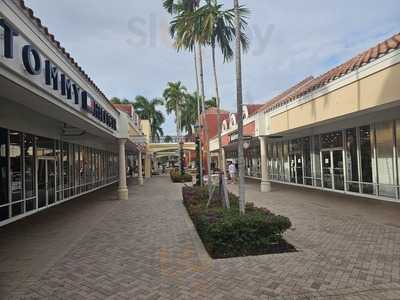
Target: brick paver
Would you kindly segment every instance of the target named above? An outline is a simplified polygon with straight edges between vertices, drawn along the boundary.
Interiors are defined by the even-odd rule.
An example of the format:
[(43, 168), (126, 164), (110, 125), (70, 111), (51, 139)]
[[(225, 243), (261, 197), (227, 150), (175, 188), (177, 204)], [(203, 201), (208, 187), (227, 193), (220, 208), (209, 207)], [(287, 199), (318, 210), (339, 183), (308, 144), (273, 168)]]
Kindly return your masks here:
[[(246, 195), (258, 205), (263, 205), (275, 212), (289, 216), (295, 228), (287, 233), (287, 239), (298, 248), (300, 252), (283, 254), (219, 260), (211, 260), (206, 253), (181, 202), (180, 185), (172, 184), (166, 176), (148, 180), (144, 187), (131, 186), (129, 201), (116, 201), (111, 191), (97, 192), (85, 200), (79, 199), (23, 221), (3, 228), (0, 232), (2, 247), (0, 254), (0, 287), (6, 299), (344, 299), (400, 299), (400, 222), (397, 218), (400, 212), (400, 206), (391, 204), (308, 191), (278, 187), (271, 194), (261, 194), (251, 184)], [(63, 221), (54, 221), (55, 211)], [(18, 268), (8, 267), (14, 264), (13, 257)], [(12, 281), (19, 284), (6, 284)]]

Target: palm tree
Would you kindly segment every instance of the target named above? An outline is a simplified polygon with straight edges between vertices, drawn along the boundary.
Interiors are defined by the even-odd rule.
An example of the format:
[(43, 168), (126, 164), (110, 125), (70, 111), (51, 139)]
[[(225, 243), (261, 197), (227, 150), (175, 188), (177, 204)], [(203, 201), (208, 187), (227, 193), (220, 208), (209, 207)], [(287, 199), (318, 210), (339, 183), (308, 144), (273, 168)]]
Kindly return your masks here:
[(182, 129), (186, 131), (188, 135), (189, 136), (193, 136), (193, 129), (195, 126), (197, 122), (197, 108), (198, 96), (196, 92), (192, 94), (186, 94), (186, 95), (183, 108), (181, 112), (181, 119)]
[[(181, 49), (186, 49), (190, 51), (196, 50), (198, 51), (199, 69), (199, 87), (201, 107), (202, 112), (205, 113), (205, 96), (204, 83), (203, 60), (201, 40), (201, 36), (199, 28), (198, 16), (195, 11), (184, 11), (173, 19), (170, 24), (170, 28), (171, 36), (175, 38), (175, 45), (178, 51)], [(202, 122), (200, 114), (199, 116), (199, 125), (202, 125), (204, 130), (204, 137), (207, 141), (208, 147), (210, 142), (209, 138), (207, 122)], [(210, 176), (211, 167), (211, 154), (208, 148), (204, 149), (207, 154), (207, 167)], [(211, 180), (208, 180), (208, 188), (209, 194), (211, 197), (212, 185)]]
[(111, 98), (110, 102), (114, 104), (129, 104), (130, 102), (129, 100), (125, 98), (123, 99), (121, 99), (117, 97), (112, 97), (114, 98)]
[[(167, 12), (172, 15), (182, 15), (188, 13), (194, 12), (198, 7), (200, 3), (200, 0), (180, 0), (176, 1), (172, 0), (164, 0), (163, 5)], [(198, 96), (200, 93), (200, 84), (204, 87), (203, 72), (202, 64), (201, 48), (196, 46), (196, 42), (186, 44), (183, 48), (187, 50), (194, 53), (194, 62), (196, 82), (196, 91)], [(204, 88), (202, 90), (202, 97), (197, 99), (197, 133), (199, 133), (201, 123), (200, 120), (200, 107), (205, 107), (201, 104), (204, 100)], [(198, 153), (200, 158), (199, 163), (199, 177), (198, 184), (203, 185), (203, 164), (202, 157), (200, 157), (200, 153)], [(172, 38), (176, 38), (175, 33), (176, 24), (173, 20), (171, 23), (170, 32)], [(182, 44), (180, 41), (176, 40), (177, 49), (178, 51), (182, 48)], [(200, 73), (201, 81), (199, 84), (199, 77), (198, 62), (200, 66)], [(200, 150), (201, 148), (201, 141), (202, 140), (198, 139), (199, 145)], [(199, 55), (197, 55), (197, 50), (199, 51)]]
[(235, 46), (236, 77), (237, 101), (238, 123), (238, 135), (239, 141), (238, 152), (239, 174), (239, 206), (241, 214), (245, 214), (245, 199), (244, 164), (243, 141), (243, 101), (241, 61), (241, 41), (240, 36), (241, 26), (239, 0), (234, 0), (235, 22), (236, 41)]
[[(168, 82), (167, 87), (163, 93), (163, 97), (165, 100), (166, 109), (168, 114), (174, 112), (176, 117), (176, 127), (177, 135), (180, 147), (180, 153), (182, 153), (182, 149), (181, 128), (182, 130), (181, 121), (181, 111), (184, 104), (185, 98), (186, 100), (187, 91), (186, 87), (182, 85), (180, 81), (176, 82)], [(184, 172), (183, 159), (182, 155), (180, 155), (179, 167), (182, 176)]]
[(164, 138), (164, 143), (172, 143), (173, 141), (172, 137), (168, 135), (167, 134)]
[(164, 0), (163, 2), (163, 6), (167, 11), (170, 14), (177, 14), (182, 12), (183, 11), (193, 11), (199, 6), (200, 0), (177, 0), (179, 1), (173, 0)]
[[(216, 47), (219, 46), (223, 56), (224, 62), (232, 61), (234, 54), (231, 46), (236, 35), (235, 24), (235, 13), (234, 9), (223, 10), (223, 5), (218, 4), (216, 0), (207, 0), (205, 5), (200, 8), (196, 13), (198, 15), (195, 21), (199, 24), (195, 28), (200, 36), (202, 44), (211, 46), (213, 70), (215, 89), (215, 96), (217, 111), (217, 115), (219, 150), (219, 164), (222, 168), (224, 172), (222, 182), (224, 190), (225, 205), (229, 208), (229, 200), (225, 185), (226, 171), (224, 165), (221, 134), (222, 128), (220, 112), (221, 105), (216, 64)], [(247, 25), (246, 19), (249, 12), (245, 7), (239, 7), (240, 21), (240, 27), (239, 34), (243, 49), (248, 50), (249, 42), (244, 30)]]
[(217, 107), (217, 102), (218, 102), (216, 97), (212, 97), (212, 98), (206, 101), (205, 102), (205, 106), (206, 110), (207, 110), (212, 107)]
[(141, 119), (145, 120), (149, 120), (150, 124), (152, 140), (159, 140), (163, 136), (163, 132), (162, 125), (165, 121), (165, 117), (161, 111), (157, 110), (157, 106), (163, 105), (163, 101), (161, 99), (155, 98), (149, 101), (148, 99), (141, 95), (135, 97), (133, 104), (135, 111)]

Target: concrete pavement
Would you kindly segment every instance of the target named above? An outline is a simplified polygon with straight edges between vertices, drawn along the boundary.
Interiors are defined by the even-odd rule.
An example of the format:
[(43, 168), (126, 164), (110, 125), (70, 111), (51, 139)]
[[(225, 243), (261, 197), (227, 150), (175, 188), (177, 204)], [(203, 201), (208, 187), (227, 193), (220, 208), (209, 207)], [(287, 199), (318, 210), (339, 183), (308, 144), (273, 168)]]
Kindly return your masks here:
[(298, 248), (300, 252), (263, 256), (214, 260), (208, 257), (181, 203), (180, 184), (172, 184), (168, 177), (156, 177), (147, 181), (143, 187), (131, 184), (128, 201), (116, 201), (113, 189), (103, 190), (48, 210), (44, 212), (0, 229), (1, 248), (0, 253), (0, 278), (1, 298), (8, 299), (345, 299), (400, 299), (400, 225), (397, 217), (400, 213), (400, 205), (357, 198), (323, 194), (313, 191), (276, 186), (271, 194), (258, 193), (256, 186), (249, 184), (246, 196), (258, 205), (266, 206), (274, 212), (290, 216), (295, 228), (286, 234), (287, 239)]

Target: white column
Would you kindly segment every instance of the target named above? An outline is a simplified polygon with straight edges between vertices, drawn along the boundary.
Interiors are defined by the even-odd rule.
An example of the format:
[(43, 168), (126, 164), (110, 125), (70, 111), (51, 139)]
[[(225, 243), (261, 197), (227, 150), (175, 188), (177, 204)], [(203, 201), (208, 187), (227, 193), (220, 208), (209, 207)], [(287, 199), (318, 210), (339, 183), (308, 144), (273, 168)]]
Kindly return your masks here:
[(126, 160), (125, 149), (126, 139), (120, 139), (118, 140), (119, 144), (119, 180), (118, 195), (118, 199), (121, 200), (128, 200), (128, 191), (126, 177)]
[(259, 137), (260, 143), (261, 166), (261, 173), (262, 177), (261, 186), (260, 185), (261, 192), (270, 192), (271, 190), (271, 184), (269, 180), (268, 179), (268, 165), (267, 146), (267, 142), (265, 137)]
[(156, 156), (156, 154), (154, 154), (155, 156), (155, 171), (158, 172), (159, 172), (158, 159)]
[(142, 159), (142, 153), (143, 152), (139, 151), (138, 158), (138, 175), (139, 185), (143, 185), (143, 176)]
[(221, 149), (222, 155), (222, 160), (220, 168), (222, 170), (226, 181), (228, 180), (227, 172), (226, 167), (227, 166), (225, 154), (225, 148), (222, 147)]
[(145, 178), (151, 178), (151, 164), (152, 160), (151, 159), (151, 155), (148, 153), (146, 153), (145, 156)]

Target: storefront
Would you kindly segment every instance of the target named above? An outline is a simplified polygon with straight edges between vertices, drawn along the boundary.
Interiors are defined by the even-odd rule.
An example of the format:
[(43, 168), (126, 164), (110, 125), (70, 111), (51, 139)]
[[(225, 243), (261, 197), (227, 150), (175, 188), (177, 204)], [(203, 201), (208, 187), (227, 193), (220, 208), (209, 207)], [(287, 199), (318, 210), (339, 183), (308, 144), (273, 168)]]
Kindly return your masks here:
[(269, 180), (313, 187), (340, 192), (363, 194), (388, 199), (399, 200), (400, 192), (399, 184), (400, 180), (400, 120), (387, 120), (374, 123), (311, 136), (306, 136), (285, 140), (268, 142), (267, 148)]
[(70, 55), (21, 1), (0, 1), (0, 8), (0, 226), (76, 197), (119, 181), (118, 199), (127, 199), (128, 193), (126, 182), (126, 154), (138, 155), (138, 144), (145, 141), (138, 122), (125, 113), (115, 109), (106, 97)]
[(258, 138), (253, 138), (244, 142), (244, 150), (245, 168), (246, 176), (259, 179), (261, 178), (261, 166), (260, 147), (260, 143)]
[[(246, 177), (261, 179), (261, 166), (260, 147), (260, 143), (258, 138), (253, 138), (247, 137), (244, 142), (244, 151), (245, 173)], [(224, 147), (225, 154), (225, 158), (226, 162), (231, 162), (238, 167), (238, 143), (236, 139)]]
[(0, 222), (26, 215), (49, 207), (59, 203), (102, 187), (111, 183), (118, 181), (118, 156), (112, 152), (99, 150), (89, 147), (37, 136), (8, 129), (0, 128), (0, 168), (1, 172), (0, 185)]

